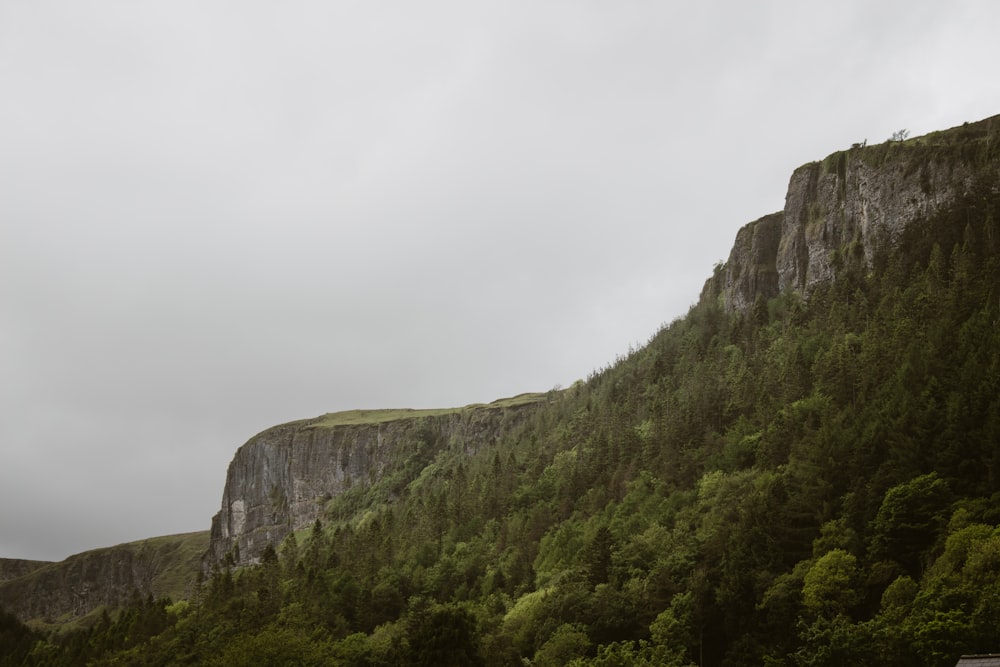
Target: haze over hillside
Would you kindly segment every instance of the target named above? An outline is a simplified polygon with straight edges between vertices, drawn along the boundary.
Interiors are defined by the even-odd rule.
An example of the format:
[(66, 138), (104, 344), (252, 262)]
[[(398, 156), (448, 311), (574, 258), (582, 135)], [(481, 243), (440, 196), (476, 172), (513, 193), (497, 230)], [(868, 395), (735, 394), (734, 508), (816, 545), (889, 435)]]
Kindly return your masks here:
[(997, 113), (1000, 91), (989, 83), (1000, 60), (1000, 6), (988, 0), (943, 3), (795, 2), (614, 5), (436, 2), (379, 6), (321, 2), (223, 4), (198, 2), (84, 4), (59, 1), (5, 4), (0, 13), (0, 147), (0, 239), (0, 444), (0, 506), (21, 509), (0, 514), (0, 556), (47, 560), (144, 537), (208, 529), (233, 451), (251, 434), (285, 421), (351, 408), (458, 406), (571, 384), (686, 311), (742, 224), (781, 207), (790, 168), (865, 139), (874, 144), (907, 127), (914, 136)]

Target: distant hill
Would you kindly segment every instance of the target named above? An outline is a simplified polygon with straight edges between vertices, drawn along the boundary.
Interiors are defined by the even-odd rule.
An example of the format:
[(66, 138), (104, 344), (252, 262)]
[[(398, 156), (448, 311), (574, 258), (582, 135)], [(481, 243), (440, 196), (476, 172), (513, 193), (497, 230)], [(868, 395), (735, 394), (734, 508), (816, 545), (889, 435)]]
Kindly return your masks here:
[[(185, 599), (191, 595), (197, 579), (200, 561), (208, 546), (208, 531), (160, 537), (94, 550), (71, 556), (63, 561), (50, 563), (34, 561), (0, 561), (3, 571), (13, 574), (20, 568), (20, 574), (0, 580), (0, 607), (37, 627), (74, 623), (103, 608), (114, 609), (123, 607), (137, 596), (169, 597), (176, 600)], [(22, 563), (18, 569), (11, 563)]]

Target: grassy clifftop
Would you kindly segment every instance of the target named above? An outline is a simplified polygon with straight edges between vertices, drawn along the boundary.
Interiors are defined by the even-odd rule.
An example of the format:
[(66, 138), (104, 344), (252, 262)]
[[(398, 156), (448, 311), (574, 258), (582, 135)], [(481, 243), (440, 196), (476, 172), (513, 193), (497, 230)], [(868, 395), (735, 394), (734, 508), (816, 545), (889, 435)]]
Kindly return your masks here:
[(330, 428), (338, 426), (381, 423), (408, 419), (456, 414), (472, 410), (512, 408), (541, 402), (547, 399), (548, 393), (524, 393), (516, 396), (497, 400), (487, 404), (477, 403), (461, 407), (425, 409), (391, 409), (351, 410), (325, 414), (308, 426), (312, 428)]

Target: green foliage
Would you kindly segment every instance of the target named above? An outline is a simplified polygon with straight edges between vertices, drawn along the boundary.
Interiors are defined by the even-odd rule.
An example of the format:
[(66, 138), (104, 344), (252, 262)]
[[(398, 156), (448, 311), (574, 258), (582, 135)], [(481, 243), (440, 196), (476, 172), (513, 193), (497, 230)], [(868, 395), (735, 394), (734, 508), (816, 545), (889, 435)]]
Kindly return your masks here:
[[(34, 640), (28, 664), (209, 664), (265, 663), (376, 665), (424, 664), (721, 665), (953, 665), (960, 653), (995, 651), (1000, 644), (1000, 233), (1000, 203), (995, 172), (986, 172), (952, 205), (910, 226), (893, 250), (875, 258), (871, 274), (846, 273), (805, 300), (788, 293), (733, 315), (708, 298), (629, 353), (567, 390), (512, 399), (539, 403), (526, 423), (472, 453), (427, 429), (387, 478), (332, 499), (322, 520), (279, 546), (253, 567), (218, 572), (182, 607), (140, 601), (120, 616), (66, 637)], [(1000, 160), (997, 148), (971, 127), (968, 141), (948, 134), (855, 149), (828, 158), (827, 173), (840, 175), (856, 160), (902, 166), (973, 152), (976, 163)], [(326, 416), (315, 426), (391, 417), (379, 414)]]
[(242, 667), (248, 665), (258, 665), (272, 667), (281, 667), (287, 665), (298, 665), (302, 667), (323, 667), (330, 664), (331, 647), (324, 642), (316, 642), (300, 632), (287, 628), (278, 628), (268, 627), (257, 633), (244, 636), (238, 641), (230, 642), (219, 656), (207, 659), (204, 664), (211, 667)]
[(943, 529), (951, 495), (945, 482), (935, 473), (929, 473), (889, 489), (886, 493), (873, 525), (872, 552), (876, 559), (893, 556), (913, 574), (919, 574), (919, 559), (935, 542)]
[(428, 605), (421, 599), (411, 605), (406, 631), (409, 663), (415, 665), (435, 665), (461, 667), (482, 664), (480, 652), (478, 632), (474, 616), (466, 609), (457, 605)]
[(584, 628), (578, 625), (564, 624), (557, 628), (550, 638), (546, 641), (536, 653), (533, 664), (539, 667), (561, 667), (570, 663), (574, 660), (585, 656), (590, 650), (592, 645)]
[(0, 667), (13, 667), (24, 664), (25, 660), (37, 642), (41, 641), (43, 637), (18, 621), (16, 617), (0, 608)]
[(835, 549), (826, 553), (815, 562), (805, 575), (802, 588), (802, 599), (806, 610), (815, 614), (830, 617), (848, 614), (861, 598), (858, 586), (860, 582), (857, 558), (841, 549)]

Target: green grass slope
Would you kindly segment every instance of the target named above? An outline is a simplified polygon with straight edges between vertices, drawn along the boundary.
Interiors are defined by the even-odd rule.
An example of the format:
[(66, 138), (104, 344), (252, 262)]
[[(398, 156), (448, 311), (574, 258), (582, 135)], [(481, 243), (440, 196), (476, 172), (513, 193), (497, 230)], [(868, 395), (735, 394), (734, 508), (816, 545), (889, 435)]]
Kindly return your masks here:
[(325, 414), (308, 425), (312, 428), (330, 428), (339, 426), (381, 423), (401, 420), (463, 413), (473, 410), (510, 408), (545, 401), (548, 395), (544, 393), (525, 393), (509, 398), (499, 399), (488, 404), (471, 404), (467, 406), (455, 408), (425, 409), (393, 409), (351, 410)]

